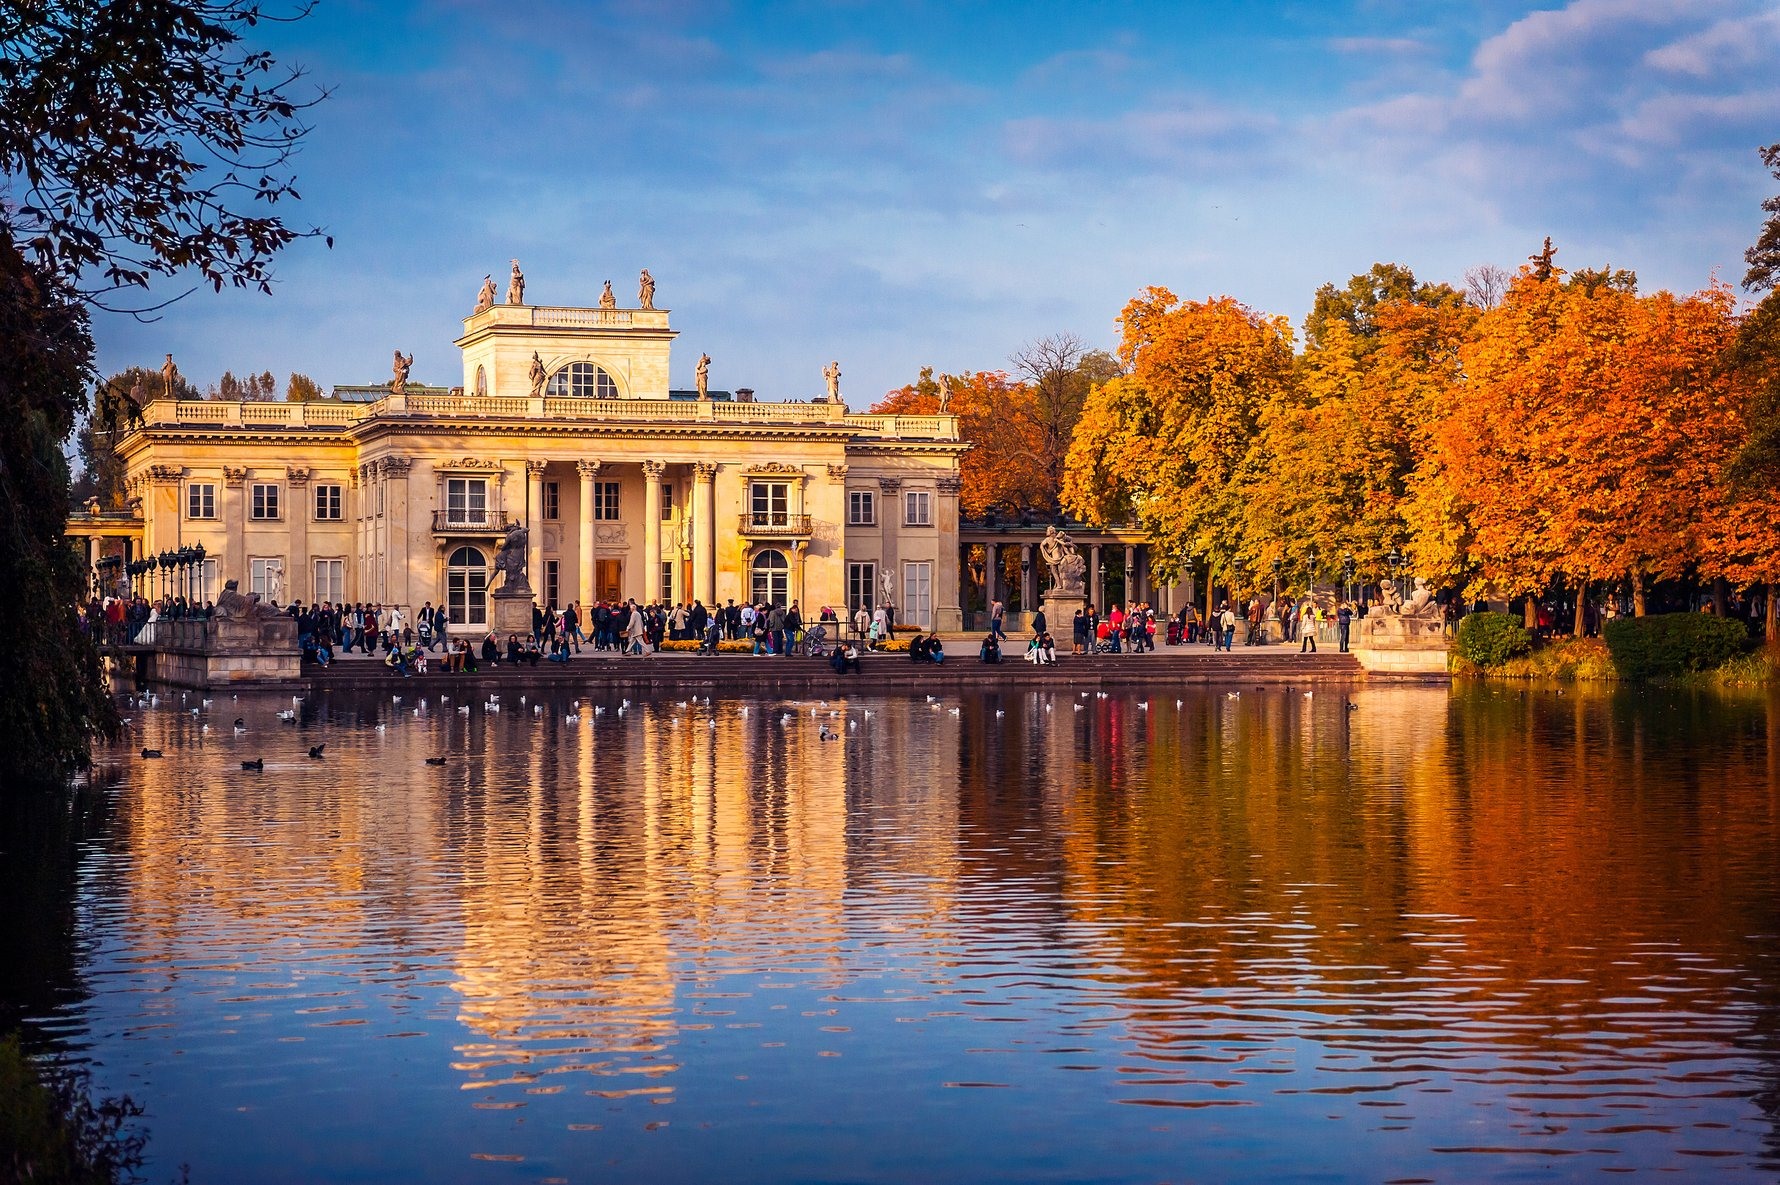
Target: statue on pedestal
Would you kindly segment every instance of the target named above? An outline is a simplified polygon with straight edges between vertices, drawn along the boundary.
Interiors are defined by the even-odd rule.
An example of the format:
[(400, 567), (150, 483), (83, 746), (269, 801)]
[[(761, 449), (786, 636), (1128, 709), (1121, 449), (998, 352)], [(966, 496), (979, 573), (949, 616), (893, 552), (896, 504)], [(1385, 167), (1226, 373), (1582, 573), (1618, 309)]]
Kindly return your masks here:
[(507, 295), (507, 304), (515, 306), (523, 305), (525, 280), (517, 260), (511, 260), (511, 271)]
[(1052, 576), (1051, 593), (1069, 596), (1083, 596), (1086, 564), (1067, 533), (1060, 530), (1053, 524), (1047, 528), (1045, 537), (1039, 546), (1041, 556)]
[(839, 387), (839, 380), (841, 373), (838, 361), (832, 361), (824, 368), (823, 373), (826, 383), (828, 401), (835, 402), (840, 402)]
[(533, 593), (527, 577), (527, 550), (529, 531), (525, 526), (515, 523), (508, 527), (503, 542), (497, 550), (493, 564), (495, 572), (504, 574), (503, 584), (495, 591), (496, 595), (530, 597)]
[(393, 394), (404, 394), (410, 370), (414, 360), (412, 354), (404, 356), (398, 348), (394, 351), (393, 368), (393, 374), (390, 388)]
[(639, 283), (639, 309), (654, 310), (653, 302), (656, 284), (648, 269), (643, 269), (640, 274)]
[(599, 300), (599, 307), (603, 309), (616, 309), (616, 300), (612, 285), (612, 281), (608, 279), (604, 284), (603, 292)]
[(880, 603), (884, 605), (894, 605), (895, 575), (890, 569), (886, 568), (880, 573), (880, 584), (881, 592)]
[(948, 414), (951, 400), (951, 391), (949, 377), (942, 373), (938, 381), (939, 390), (938, 401), (938, 414)]
[(492, 308), (495, 302), (496, 287), (491, 275), (486, 275), (479, 292), (473, 314), (478, 314)]
[(698, 399), (702, 401), (708, 399), (708, 378), (711, 359), (708, 353), (702, 353), (697, 365), (695, 373), (695, 382)]
[(284, 615), (270, 604), (262, 602), (257, 594), (242, 595), (238, 590), (238, 579), (228, 579), (217, 597), (214, 604), (214, 616), (221, 620), (242, 620), (278, 618)]
[(538, 352), (534, 351), (530, 364), (529, 377), (531, 388), (530, 393), (533, 398), (541, 397), (547, 380), (547, 374)]
[(172, 353), (167, 353), (162, 370), (162, 374), (164, 386), (164, 397), (171, 400), (176, 398), (176, 382), (178, 373), (174, 363)]

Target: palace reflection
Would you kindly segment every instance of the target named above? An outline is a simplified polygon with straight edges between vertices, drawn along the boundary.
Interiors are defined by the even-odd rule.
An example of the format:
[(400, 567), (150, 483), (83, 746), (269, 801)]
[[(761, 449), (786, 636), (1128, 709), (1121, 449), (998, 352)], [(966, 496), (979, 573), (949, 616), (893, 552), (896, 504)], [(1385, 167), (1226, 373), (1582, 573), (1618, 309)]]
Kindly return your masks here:
[[(128, 897), (131, 963), (263, 975), (281, 956), (365, 982), (448, 987), (461, 1031), (452, 1065), (463, 1089), (571, 1087), (611, 1097), (671, 1098), (690, 1032), (733, 1023), (763, 974), (834, 992), (883, 967), (934, 985), (1014, 983), (1036, 950), (1069, 965), (1075, 1006), (1118, 1028), (1147, 1095), (1146, 1066), (1207, 1057), (1249, 1063), (1308, 1037), (1381, 1073), (1406, 1055), (1511, 1065), (1563, 1053), (1601, 1066), (1604, 1034), (1638, 1032), (1654, 1043), (1772, 1042), (1775, 989), (1760, 977), (1780, 918), (1767, 884), (1780, 859), (1779, 705), (1469, 688), (1383, 687), (1078, 696), (1066, 693), (814, 703), (655, 701), (618, 714), (617, 697), (494, 714), (346, 699), (309, 707), (301, 734), (254, 717), (269, 746), (328, 737), (326, 762), (272, 761), (258, 778), (235, 773), (242, 746), (201, 736), (186, 715), (156, 714), (144, 739), (181, 759), (133, 764), (119, 842), (130, 858), (114, 890)], [(1190, 1076), (1168, 1080), (1182, 1098), (1206, 1087)], [(1621, 1015), (1603, 1001), (1655, 1000)], [(178, 1010), (177, 992), (144, 1008)]]

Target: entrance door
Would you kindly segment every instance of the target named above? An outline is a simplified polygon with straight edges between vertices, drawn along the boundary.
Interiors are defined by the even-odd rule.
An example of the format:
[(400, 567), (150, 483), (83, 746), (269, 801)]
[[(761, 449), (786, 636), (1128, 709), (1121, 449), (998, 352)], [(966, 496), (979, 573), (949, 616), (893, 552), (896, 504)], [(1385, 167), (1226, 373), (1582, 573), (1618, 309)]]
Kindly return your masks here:
[(598, 559), (595, 564), (595, 599), (609, 603), (622, 600), (622, 577), (623, 565), (621, 560), (611, 559)]

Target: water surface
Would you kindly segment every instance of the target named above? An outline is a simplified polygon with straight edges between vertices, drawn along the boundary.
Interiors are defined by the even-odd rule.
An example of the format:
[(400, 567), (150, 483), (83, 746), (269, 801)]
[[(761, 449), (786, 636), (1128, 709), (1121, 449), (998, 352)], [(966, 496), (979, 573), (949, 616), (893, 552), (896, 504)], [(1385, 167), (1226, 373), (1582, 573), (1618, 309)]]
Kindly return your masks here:
[[(1780, 705), (1682, 696), (1413, 687), (1199, 689), (1177, 692), (629, 703), (617, 695), (522, 702), (516, 686), (497, 705), (322, 693), (280, 721), (291, 700), (168, 695), (133, 714), (132, 736), (100, 774), (116, 783), (116, 818), (80, 872), (78, 990), (45, 1022), (101, 1083), (148, 1106), (154, 1180), (189, 1162), (194, 1182), (429, 1181), (1539, 1181), (1601, 1176), (1762, 1179), (1780, 1169), (1780, 897)], [(145, 743), (166, 750), (161, 762), (126, 756)]]

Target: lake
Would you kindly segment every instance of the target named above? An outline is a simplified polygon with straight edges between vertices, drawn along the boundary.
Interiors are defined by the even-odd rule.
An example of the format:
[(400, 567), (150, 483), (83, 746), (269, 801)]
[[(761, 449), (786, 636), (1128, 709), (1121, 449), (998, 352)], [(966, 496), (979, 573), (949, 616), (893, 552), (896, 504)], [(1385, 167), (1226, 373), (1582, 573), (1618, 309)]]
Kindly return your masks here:
[(1544, 1181), (1613, 1175), (1760, 1179), (1780, 1170), (1780, 700), (1681, 693), (1358, 684), (1123, 692), (626, 702), (616, 693), (465, 703), (387, 693), (200, 699), (164, 691), (95, 772), (116, 804), (109, 828), (83, 852), (75, 904), (74, 983), (37, 1023), (108, 1092), (128, 1092), (146, 1106), (153, 1181), (189, 1163), (193, 1182)]

